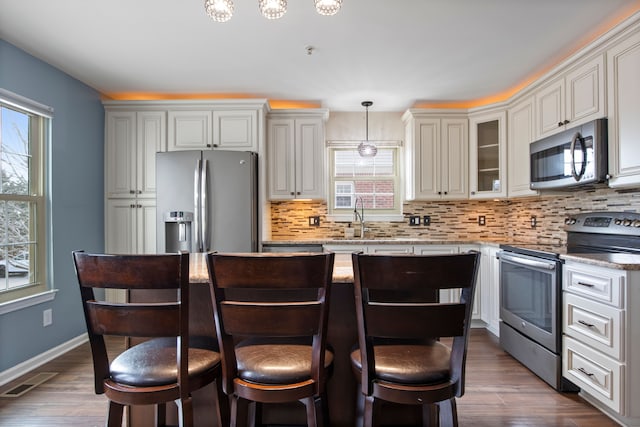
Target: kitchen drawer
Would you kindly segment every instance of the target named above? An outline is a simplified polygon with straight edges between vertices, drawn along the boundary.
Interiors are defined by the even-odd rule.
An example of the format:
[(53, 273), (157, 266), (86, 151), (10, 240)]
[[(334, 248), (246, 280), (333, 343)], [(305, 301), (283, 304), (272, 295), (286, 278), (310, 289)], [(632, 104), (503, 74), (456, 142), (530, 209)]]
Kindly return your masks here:
[(581, 388), (583, 391), (618, 413), (623, 413), (622, 395), (624, 384), (624, 373), (625, 365), (565, 335), (563, 342), (563, 376)]
[(563, 329), (564, 333), (620, 361), (624, 361), (624, 348), (621, 335), (624, 330), (624, 311), (589, 299), (566, 292), (564, 294)]
[(367, 245), (367, 254), (381, 254), (385, 255), (404, 254), (413, 254), (413, 246), (409, 245)]
[(567, 262), (564, 269), (563, 289), (567, 291), (606, 303), (623, 309), (624, 299), (624, 291), (625, 275), (624, 271), (600, 267), (577, 263)]

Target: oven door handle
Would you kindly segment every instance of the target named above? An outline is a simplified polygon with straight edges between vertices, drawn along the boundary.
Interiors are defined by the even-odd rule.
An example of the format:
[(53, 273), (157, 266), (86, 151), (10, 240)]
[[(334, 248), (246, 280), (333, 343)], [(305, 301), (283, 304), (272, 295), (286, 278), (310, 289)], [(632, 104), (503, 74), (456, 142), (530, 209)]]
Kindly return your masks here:
[(500, 254), (500, 259), (524, 266), (542, 269), (551, 270), (555, 270), (556, 266), (555, 262), (548, 263), (543, 261), (539, 261), (518, 257), (513, 256), (503, 253)]

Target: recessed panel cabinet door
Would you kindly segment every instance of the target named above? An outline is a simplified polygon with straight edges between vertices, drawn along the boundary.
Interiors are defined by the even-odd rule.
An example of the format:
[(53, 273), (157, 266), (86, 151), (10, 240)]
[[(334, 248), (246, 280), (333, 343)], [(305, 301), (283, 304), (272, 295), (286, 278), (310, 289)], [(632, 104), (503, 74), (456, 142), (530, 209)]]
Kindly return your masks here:
[(534, 102), (532, 97), (527, 97), (508, 109), (507, 125), (508, 131), (507, 146), (507, 193), (508, 197), (514, 197), (536, 195), (538, 192), (530, 189), (530, 158), (529, 145), (534, 139)]
[(295, 158), (294, 143), (295, 137), (293, 120), (285, 119), (271, 119), (268, 124), (268, 178), (269, 198), (273, 200), (293, 199), (295, 196)]
[(609, 187), (637, 187), (640, 183), (640, 72), (640, 33), (636, 33), (607, 52), (608, 79), (608, 93), (609, 171), (612, 176), (609, 181)]
[(136, 112), (106, 112), (106, 153), (107, 159), (106, 163), (107, 167), (106, 172), (106, 192), (107, 197), (131, 197), (135, 194), (136, 188)]
[(312, 199), (325, 199), (325, 186), (324, 173), (325, 169), (324, 152), (324, 136), (322, 130), (322, 119), (296, 119), (295, 123), (296, 145), (295, 143), (296, 155), (296, 195), (299, 198)]

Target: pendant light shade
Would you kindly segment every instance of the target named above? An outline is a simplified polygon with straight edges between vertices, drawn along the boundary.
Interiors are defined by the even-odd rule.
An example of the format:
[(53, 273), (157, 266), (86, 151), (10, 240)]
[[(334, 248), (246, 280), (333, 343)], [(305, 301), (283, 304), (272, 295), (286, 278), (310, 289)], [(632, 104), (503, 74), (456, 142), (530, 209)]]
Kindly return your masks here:
[(228, 21), (232, 17), (234, 10), (234, 5), (232, 0), (205, 0), (204, 6), (207, 14), (214, 20), (218, 22), (224, 22)]
[(329, 16), (334, 15), (341, 9), (342, 0), (314, 0), (316, 9), (319, 14)]
[(368, 108), (374, 103), (371, 101), (364, 101), (360, 104), (366, 108), (366, 136), (365, 140), (360, 142), (357, 149), (360, 156), (363, 157), (374, 157), (377, 153), (377, 149), (376, 145), (368, 140)]
[(287, 9), (287, 0), (259, 0), (259, 7), (261, 12), (264, 17), (271, 20), (280, 18), (286, 13)]

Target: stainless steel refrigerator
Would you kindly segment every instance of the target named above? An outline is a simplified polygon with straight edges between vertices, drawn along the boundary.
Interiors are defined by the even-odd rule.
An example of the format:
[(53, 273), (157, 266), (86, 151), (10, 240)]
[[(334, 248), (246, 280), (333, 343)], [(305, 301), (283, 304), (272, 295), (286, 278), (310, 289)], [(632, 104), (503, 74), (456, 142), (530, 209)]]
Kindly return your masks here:
[(203, 151), (198, 150), (156, 153), (157, 215), (157, 253), (163, 253), (184, 250), (191, 252), (205, 252), (214, 250), (224, 252), (257, 252), (258, 245), (257, 154), (249, 152), (229, 151)]

